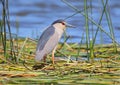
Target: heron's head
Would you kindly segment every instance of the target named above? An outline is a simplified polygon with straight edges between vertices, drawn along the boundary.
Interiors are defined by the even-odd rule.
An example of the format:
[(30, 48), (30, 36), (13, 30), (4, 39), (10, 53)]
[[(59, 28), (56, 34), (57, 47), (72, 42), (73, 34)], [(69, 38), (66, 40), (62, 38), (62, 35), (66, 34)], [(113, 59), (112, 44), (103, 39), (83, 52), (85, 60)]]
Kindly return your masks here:
[(71, 28), (75, 27), (73, 26), (70, 24), (69, 24), (62, 19), (60, 19), (55, 21), (51, 24), (56, 28), (63, 29), (63, 30), (67, 28), (67, 27)]

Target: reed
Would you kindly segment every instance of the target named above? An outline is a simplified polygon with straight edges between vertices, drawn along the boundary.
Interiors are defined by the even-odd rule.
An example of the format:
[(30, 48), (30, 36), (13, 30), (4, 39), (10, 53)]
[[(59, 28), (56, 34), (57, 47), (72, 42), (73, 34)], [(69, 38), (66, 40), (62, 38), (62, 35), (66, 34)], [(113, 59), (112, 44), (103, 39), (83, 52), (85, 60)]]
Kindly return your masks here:
[[(90, 21), (97, 27), (104, 33), (112, 40), (113, 40), (113, 39), (109, 33), (105, 31), (103, 27), (95, 22), (92, 18), (88, 16), (89, 21)], [(82, 12), (77, 8), (65, 0), (61, 0), (72, 9), (76, 11), (81, 14), (81, 15), (86, 16), (86, 14)], [(116, 39), (115, 42), (118, 46), (120, 44), (118, 43), (117, 43)]]
[[(89, 32), (90, 34), (89, 29), (89, 24), (88, 15), (87, 4), (87, 0), (84, 0), (84, 7), (85, 11), (84, 9), (86, 15), (85, 18), (85, 23), (86, 35), (86, 44), (87, 50), (87, 54), (89, 54), (88, 50), (89, 48), (90, 36)], [(89, 55), (87, 55), (88, 60), (89, 62)]]
[[(0, 0), (0, 1), (2, 5), (2, 11), (1, 14), (2, 12), (1, 26), (0, 24), (1, 28), (0, 26), (1, 32), (0, 30), (1, 34), (0, 32), (1, 37), (1, 41), (3, 46), (4, 51), (4, 55), (6, 59), (11, 60), (13, 61), (11, 62), (16, 62), (16, 57), (14, 52), (13, 41), (11, 40), (13, 40), (10, 26), (9, 12), (9, 9), (8, 0)], [(6, 50), (9, 49), (7, 47), (7, 41), (10, 41), (9, 42), (10, 53), (8, 55)], [(8, 30), (9, 38), (7, 37), (7, 31), (5, 30)], [(8, 40), (6, 39), (8, 38)]]
[[(102, 41), (103, 43), (102, 36), (103, 38), (102, 33), (105, 33), (106, 35), (107, 36), (112, 40), (114, 47), (115, 52), (117, 52), (117, 46), (115, 45), (119, 45), (115, 39), (114, 32), (112, 24), (112, 20), (111, 19), (109, 10), (107, 10), (107, 6), (109, 9), (108, 4), (108, 0), (103, 1), (105, 0), (100, 0), (102, 3), (103, 8), (102, 11), (101, 15), (99, 19), (98, 23), (93, 20), (92, 16), (90, 16), (87, 9), (88, 3), (89, 1), (85, 0), (84, 1), (84, 12), (82, 12), (76, 7), (72, 5), (72, 4), (65, 0), (62, 0), (65, 4), (75, 11), (75, 14), (70, 17), (72, 17), (77, 14), (80, 14), (84, 16), (85, 17), (85, 21), (86, 35), (86, 42), (87, 50), (91, 51), (90, 52), (90, 56), (93, 56), (91, 57), (93, 60), (94, 52), (94, 46), (96, 41), (96, 37), (97, 37), (99, 30), (101, 33), (101, 37), (100, 35), (101, 39), (101, 43)], [(104, 29), (101, 25), (101, 24), (104, 14), (107, 16), (105, 16), (107, 20), (110, 33), (104, 30)], [(93, 27), (93, 25), (97, 27), (97, 28), (94, 35), (93, 33), (92, 36), (92, 37), (90, 41), (90, 36), (89, 32), (90, 34), (89, 28), (90, 30), (89, 23), (93, 24), (92, 25)], [(91, 2), (92, 4), (92, 0), (90, 0), (90, 4)], [(69, 16), (68, 18), (70, 18)], [(92, 11), (92, 8), (91, 9)], [(88, 54), (88, 51), (87, 52)]]
[(16, 40), (15, 38), (16, 42), (16, 49), (15, 50), (17, 51), (16, 56), (18, 56), (18, 50), (19, 52), (18, 45), (18, 39), (19, 41), (18, 37), (19, 39), (18, 33), (19, 35), (19, 23), (17, 19), (15, 23), (16, 29)]
[[(117, 47), (115, 42), (115, 38), (114, 31), (111, 18), (110, 14), (110, 10), (109, 5), (107, 11), (105, 8), (105, 13), (107, 21), (109, 28), (111, 37), (113, 38), (112, 41), (112, 42), (114, 46), (114, 52), (117, 52)], [(103, 0), (101, 1), (103, 6), (105, 6), (106, 5), (104, 1), (105, 0)], [(105, 1), (108, 2), (108, 0)]]
[(2, 13), (1, 11), (2, 15), (1, 20), (1, 26), (0, 24), (1, 28), (1, 40), (4, 50), (4, 55), (6, 55), (6, 35), (5, 31), (6, 33), (6, 28), (5, 23), (6, 25), (5, 18), (5, 4), (3, 0), (1, 0), (2, 8)]
[(22, 56), (21, 54), (24, 52), (24, 48), (29, 38), (26, 38), (23, 44), (20, 49), (17, 59), (17, 63), (19, 63), (19, 61)]
[(84, 36), (84, 31), (82, 34), (82, 37), (79, 44), (78, 43), (78, 47), (79, 45), (77, 53), (76, 61), (78, 61), (78, 57), (80, 56), (80, 50), (81, 52), (80, 48), (81, 50), (81, 46), (83, 42)]

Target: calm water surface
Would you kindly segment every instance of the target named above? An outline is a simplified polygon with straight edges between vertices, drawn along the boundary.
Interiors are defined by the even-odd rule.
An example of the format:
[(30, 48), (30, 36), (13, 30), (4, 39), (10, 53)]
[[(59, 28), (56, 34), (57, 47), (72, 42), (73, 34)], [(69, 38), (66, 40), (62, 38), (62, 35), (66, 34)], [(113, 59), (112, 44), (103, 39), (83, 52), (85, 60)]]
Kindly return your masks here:
[[(69, 16), (76, 12), (75, 11), (69, 7), (60, 0), (9, 0), (10, 13), (10, 17), (11, 23), (12, 33), (16, 33), (16, 22), (18, 23), (19, 29), (18, 35), (21, 37), (27, 37), (34, 38), (38, 38), (47, 26), (51, 24), (54, 21), (61, 18), (64, 19)], [(76, 26), (78, 28), (72, 29), (67, 29), (66, 31), (68, 36), (69, 35), (72, 37), (67, 41), (70, 42), (80, 42), (82, 35), (85, 31), (85, 17), (80, 14), (78, 14), (66, 20), (70, 23)], [(115, 33), (116, 40), (119, 42), (120, 40), (120, 20), (119, 22), (120, 16), (120, 0), (109, 0), (109, 4), (110, 8), (111, 17)], [(96, 21), (98, 23), (103, 7), (101, 1), (102, 0), (92, 0), (93, 11), (92, 15), (95, 22)], [(84, 0), (68, 0), (69, 2), (70, 3), (76, 7), (81, 10), (84, 8)], [(102, 22), (102, 26), (108, 33), (109, 31), (105, 15), (104, 16)], [(111, 43), (111, 39), (108, 37), (103, 32), (103, 43)], [(97, 37), (96, 44), (100, 43), (100, 32)], [(94, 32), (95, 34), (96, 26), (93, 26), (94, 28)], [(92, 36), (92, 32), (90, 31), (91, 36)], [(90, 4), (89, 1), (88, 4)], [(63, 41), (62, 38), (61, 41)], [(85, 41), (84, 39), (83, 42)], [(0, 10), (1, 11), (1, 8)], [(0, 14), (1, 16), (1, 13)]]

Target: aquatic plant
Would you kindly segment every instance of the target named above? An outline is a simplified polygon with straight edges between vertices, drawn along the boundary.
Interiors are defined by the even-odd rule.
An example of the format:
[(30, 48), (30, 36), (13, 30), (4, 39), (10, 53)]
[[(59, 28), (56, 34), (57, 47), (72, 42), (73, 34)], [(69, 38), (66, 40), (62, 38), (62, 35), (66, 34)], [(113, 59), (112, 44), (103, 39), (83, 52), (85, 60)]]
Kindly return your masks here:
[[(13, 41), (11, 30), (10, 25), (9, 11), (8, 0), (0, 0), (0, 2), (2, 5), (2, 10), (1, 14), (2, 12), (0, 27), (0, 33), (2, 46), (4, 51), (4, 55), (7, 60), (12, 60), (12, 62), (16, 62), (16, 58), (14, 50)], [(10, 53), (7, 52), (8, 49), (10, 49)], [(7, 41), (9, 41), (9, 45), (8, 46)], [(9, 36), (10, 37), (7, 36), (8, 34)]]
[[(98, 34), (98, 32), (101, 32), (101, 37), (100, 35), (101, 39), (101, 42), (103, 42), (102, 39), (103, 36), (102, 33), (105, 33), (106, 35), (107, 36), (111, 39), (114, 46), (114, 51), (117, 52), (117, 44), (118, 44), (115, 39), (114, 32), (112, 24), (112, 21), (110, 16), (110, 12), (108, 11), (111, 11), (106, 9), (109, 9), (108, 2), (108, 0), (100, 0), (102, 4), (103, 8), (102, 9), (101, 15), (99, 19), (98, 24), (97, 22), (93, 20), (92, 13), (92, 0), (89, 1), (85, 0), (84, 1), (84, 12), (82, 12), (79, 10), (80, 9), (76, 7), (70, 3), (68, 3), (70, 2), (66, 0), (62, 0), (64, 3), (72, 9), (75, 10), (75, 13), (71, 16), (67, 18), (67, 19), (72, 17), (77, 14), (80, 14), (84, 16), (85, 18), (85, 27), (86, 45), (88, 61), (91, 59), (94, 60), (94, 45), (95, 47), (96, 38)], [(106, 18), (107, 20), (110, 33), (104, 30), (104, 29), (101, 24), (104, 14), (106, 15)], [(93, 27), (97, 27), (97, 28), (96, 30), (94, 34), (93, 31), (92, 32), (88, 31), (90, 30), (90, 25), (92, 25), (92, 30), (95, 29)], [(92, 37), (89, 35), (92, 33)], [(90, 7), (88, 3), (90, 2)], [(90, 56), (89, 54), (90, 52)]]

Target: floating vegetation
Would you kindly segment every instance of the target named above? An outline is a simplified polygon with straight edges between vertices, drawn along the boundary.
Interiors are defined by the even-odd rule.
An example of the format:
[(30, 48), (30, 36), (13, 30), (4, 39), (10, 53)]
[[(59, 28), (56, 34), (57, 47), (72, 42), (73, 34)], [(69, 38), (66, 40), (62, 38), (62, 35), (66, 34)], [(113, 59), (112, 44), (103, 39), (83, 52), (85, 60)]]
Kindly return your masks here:
[[(120, 65), (119, 67), (120, 58), (119, 53), (115, 53), (113, 48), (110, 48), (114, 45), (103, 45), (103, 47), (100, 46), (102, 45), (96, 45), (94, 49), (95, 51), (95, 58), (94, 62), (91, 63), (87, 61), (86, 47), (85, 45), (81, 45), (81, 54), (82, 55), (78, 56), (78, 60), (76, 62), (76, 58), (71, 56), (77, 56), (78, 48), (79, 46), (76, 44), (72, 44), (64, 45), (66, 47), (63, 49), (68, 51), (64, 51), (64, 55), (72, 54), (71, 55), (69, 63), (68, 61), (69, 57), (61, 56), (63, 55), (59, 52), (56, 52), (56, 58), (55, 65), (52, 65), (51, 59), (51, 55), (47, 57), (47, 64), (43, 65), (43, 67), (42, 68), (39, 64), (35, 64), (34, 59), (34, 57), (35, 43), (32, 42), (28, 40), (28, 41), (25, 46), (24, 51), (25, 52), (21, 52), (20, 64), (13, 64), (9, 62), (6, 62), (2, 60), (0, 62), (0, 83), (3, 84), (20, 84), (24, 85), (29, 84), (31, 85), (36, 84), (54, 84), (52, 85), (61, 84), (71, 84), (69, 85), (76, 84), (83, 84), (81, 85), (89, 84), (93, 85), (94, 84), (104, 84), (102, 85), (114, 84), (119, 85), (120, 83)], [(24, 43), (24, 40), (19, 40), (19, 46), (24, 45), (21, 43)], [(58, 48), (61, 48), (62, 44), (59, 44), (57, 50), (62, 51)], [(33, 69), (34, 64), (35, 65), (37, 65), (37, 69)], [(120, 48), (118, 46), (118, 52), (120, 52)], [(68, 45), (72, 48), (67, 48)], [(3, 58), (5, 57), (1, 55), (0, 57)], [(3, 52), (2, 50), (1, 53)]]

